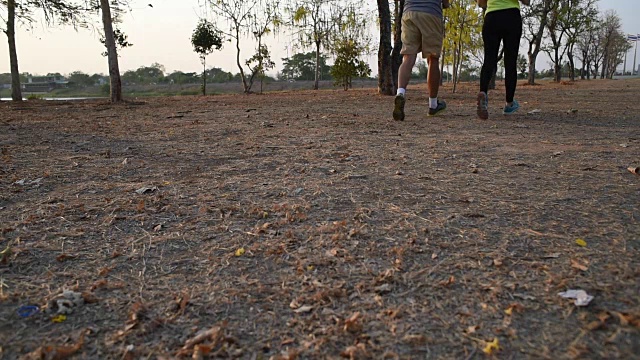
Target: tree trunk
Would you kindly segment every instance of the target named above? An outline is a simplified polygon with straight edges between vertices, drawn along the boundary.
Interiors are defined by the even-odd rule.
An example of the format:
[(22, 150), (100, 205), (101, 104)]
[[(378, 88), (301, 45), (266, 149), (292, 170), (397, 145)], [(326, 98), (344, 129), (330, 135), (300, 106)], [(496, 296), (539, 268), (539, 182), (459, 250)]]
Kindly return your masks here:
[(112, 103), (122, 102), (122, 87), (119, 68), (117, 51), (112, 22), (111, 12), (109, 0), (100, 0), (105, 37), (105, 44), (107, 48), (110, 80), (110, 97)]
[(567, 56), (568, 56), (570, 68), (570, 74), (569, 72), (570, 79), (571, 81), (575, 81), (575, 66), (573, 52), (573, 45), (571, 45), (568, 50)]
[(321, 42), (320, 40), (316, 40), (315, 45), (316, 43), (316, 55), (315, 72), (315, 76), (313, 90), (318, 90), (319, 88), (320, 68), (320, 58)]
[(244, 71), (240, 61), (240, 35), (239, 30), (236, 25), (235, 35), (236, 45), (236, 65), (238, 66), (243, 86), (243, 92), (248, 94), (249, 90), (249, 89)]
[(528, 57), (529, 65), (528, 63), (529, 68), (528, 79), (528, 84), (531, 85), (535, 85), (536, 65), (536, 63), (537, 53), (535, 53), (529, 52)]
[(8, 10), (8, 14), (6, 34), (8, 39), (10, 58), (10, 67), (12, 83), (12, 90), (11, 92), (12, 100), (19, 102), (23, 100), (20, 81), (20, 75), (18, 65), (18, 61), (15, 37), (15, 0), (8, 0), (7, 6)]
[(551, 9), (552, 2), (548, 0), (544, 0), (542, 12), (540, 22), (537, 32), (529, 43), (529, 50), (528, 52), (529, 64), (528, 85), (535, 85), (535, 81), (536, 65), (537, 57), (541, 49), (541, 45), (544, 33), (548, 20), (548, 15)]
[(554, 51), (554, 81), (559, 83), (561, 81), (562, 77), (562, 59), (559, 55), (559, 45), (553, 45), (555, 46)]
[(395, 0), (395, 7), (394, 42), (391, 59), (392, 65), (392, 78), (394, 86), (394, 93), (398, 87), (398, 76), (399, 68), (402, 63), (403, 57), (401, 53), (400, 53), (403, 45), (401, 37), (402, 31), (402, 15), (403, 13), (405, 0)]
[(206, 74), (206, 61), (204, 57), (203, 57), (202, 61), (203, 65), (203, 76), (202, 92), (203, 96), (206, 96), (206, 81), (207, 83)]
[(391, 15), (388, 0), (377, 0), (378, 5), (380, 33), (380, 42), (378, 54), (378, 92), (382, 95), (394, 95), (394, 83), (392, 78), (391, 41)]

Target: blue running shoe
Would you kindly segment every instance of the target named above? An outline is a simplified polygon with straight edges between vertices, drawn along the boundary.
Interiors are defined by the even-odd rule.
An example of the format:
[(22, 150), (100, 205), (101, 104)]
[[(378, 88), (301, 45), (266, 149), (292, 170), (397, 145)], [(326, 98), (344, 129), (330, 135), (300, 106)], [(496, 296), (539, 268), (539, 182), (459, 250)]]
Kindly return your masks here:
[(507, 105), (504, 106), (503, 113), (505, 115), (509, 115), (513, 114), (519, 110), (520, 106), (518, 102), (514, 99), (512, 104), (511, 106)]

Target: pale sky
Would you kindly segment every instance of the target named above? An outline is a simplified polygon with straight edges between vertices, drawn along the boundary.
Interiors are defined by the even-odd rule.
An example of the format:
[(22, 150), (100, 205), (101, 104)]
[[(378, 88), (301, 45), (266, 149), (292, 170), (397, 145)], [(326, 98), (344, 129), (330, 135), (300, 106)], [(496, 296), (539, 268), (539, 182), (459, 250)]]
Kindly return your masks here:
[[(121, 51), (120, 62), (121, 71), (131, 70), (157, 62), (165, 66), (168, 72), (179, 70), (187, 72), (200, 72), (201, 67), (198, 57), (193, 51), (190, 42), (190, 36), (204, 10), (198, 6), (198, 0), (133, 0), (132, 11), (125, 16), (121, 27), (129, 37), (134, 46)], [(17, 43), (20, 71), (41, 74), (52, 72), (68, 73), (79, 70), (91, 74), (108, 72), (106, 58), (99, 55), (105, 50), (99, 40), (99, 34), (94, 31), (83, 29), (76, 31), (71, 28), (46, 28), (36, 23), (32, 32), (22, 28), (17, 32)], [(625, 32), (633, 34), (640, 34), (640, 24), (637, 20), (640, 8), (640, 0), (600, 0), (600, 10), (614, 9), (622, 19)], [(226, 43), (223, 49), (208, 57), (208, 67), (215, 66), (234, 73), (239, 72), (235, 63), (235, 47), (230, 43)], [(270, 37), (269, 44), (273, 58), (277, 64), (277, 69), (281, 68), (281, 58), (293, 53), (290, 46), (291, 36), (287, 34), (281, 34), (276, 37)], [(0, 44), (0, 73), (9, 72), (9, 59), (6, 38), (2, 33)], [(255, 45), (250, 41), (244, 41), (241, 58), (246, 59), (253, 55)], [(375, 53), (369, 57), (374, 75), (377, 70)], [(629, 54), (627, 69), (631, 68), (633, 61), (633, 48)], [(371, 8), (375, 10), (375, 2), (369, 0)], [(543, 60), (544, 68), (548, 67), (547, 62)], [(146, 5), (152, 2), (153, 8)]]

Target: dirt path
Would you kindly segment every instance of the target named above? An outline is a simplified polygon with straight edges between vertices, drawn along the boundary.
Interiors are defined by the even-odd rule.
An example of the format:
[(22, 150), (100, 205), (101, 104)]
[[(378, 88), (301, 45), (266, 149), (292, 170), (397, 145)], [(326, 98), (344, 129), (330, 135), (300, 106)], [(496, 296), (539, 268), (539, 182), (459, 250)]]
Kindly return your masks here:
[[(0, 251), (7, 249), (0, 264), (0, 358), (68, 352), (79, 358), (121, 359), (191, 357), (195, 351), (219, 358), (266, 359), (350, 358), (462, 359), (482, 358), (488, 343), (498, 339), (497, 358), (638, 358), (640, 351), (640, 177), (626, 170), (640, 165), (640, 80), (520, 87), (521, 114), (507, 118), (499, 114), (499, 91), (492, 96), (490, 121), (476, 120), (472, 86), (455, 95), (442, 91), (450, 109), (443, 117), (427, 118), (423, 85), (409, 89), (406, 122), (390, 122), (392, 98), (380, 97), (371, 90), (272, 93), (268, 95), (158, 98), (114, 106), (98, 102), (35, 102), (16, 105), (0, 102)], [(65, 289), (84, 294), (64, 320), (43, 308)], [(596, 298), (582, 309), (557, 294), (568, 289), (583, 289)], [(37, 305), (41, 311), (24, 318), (17, 313), (22, 305)], [(191, 338), (211, 328), (199, 348)], [(144, 186), (153, 189), (141, 195), (135, 192)]]

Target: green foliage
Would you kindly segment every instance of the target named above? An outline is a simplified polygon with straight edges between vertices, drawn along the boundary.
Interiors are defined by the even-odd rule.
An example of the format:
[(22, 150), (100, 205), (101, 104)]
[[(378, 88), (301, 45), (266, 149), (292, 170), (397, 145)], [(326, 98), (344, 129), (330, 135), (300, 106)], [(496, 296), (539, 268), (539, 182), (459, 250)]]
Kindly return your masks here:
[(0, 74), (0, 84), (11, 84), (11, 74), (9, 73), (4, 73)]
[(480, 9), (474, 0), (460, 0), (455, 2), (449, 9), (445, 10), (445, 36), (443, 45), (444, 59), (445, 65), (452, 65), (454, 85), (454, 91), (455, 93), (457, 83), (461, 80), (459, 75), (462, 69), (470, 67), (471, 57), (474, 53), (477, 61), (481, 55), (483, 47), (481, 35), (482, 19), (482, 14)]
[(249, 87), (250, 89), (256, 77), (262, 82), (265, 78), (266, 74), (266, 71), (274, 68), (275, 64), (270, 57), (270, 53), (267, 46), (261, 43), (256, 53), (251, 58), (246, 61), (246, 65), (249, 67), (251, 74), (250, 79), (250, 83)]
[(122, 80), (124, 84), (132, 85), (137, 84), (137, 85), (148, 84), (157, 84), (166, 82), (164, 74), (165, 70), (163, 65), (155, 63), (150, 66), (145, 66), (141, 67), (136, 70), (132, 70), (125, 72), (122, 76)]
[(352, 79), (357, 78), (368, 77), (371, 72), (369, 65), (364, 61), (358, 58), (362, 55), (362, 46), (357, 43), (354, 39), (345, 39), (334, 44), (334, 50), (336, 57), (335, 62), (331, 70), (331, 74), (335, 80), (334, 83), (343, 87), (344, 90), (348, 90), (352, 85)]
[(201, 19), (193, 33), (191, 39), (191, 43), (195, 51), (200, 57), (203, 62), (207, 55), (211, 54), (215, 50), (221, 50), (223, 43), (222, 33), (215, 27), (215, 25), (205, 19)]
[(362, 9), (358, 4), (352, 3), (341, 9), (340, 13), (335, 15), (333, 19), (335, 30), (331, 35), (328, 46), (335, 58), (334, 64), (331, 70), (335, 85), (340, 85), (346, 90), (352, 87), (352, 78), (357, 78), (368, 77), (371, 72), (369, 65), (361, 59), (365, 55), (370, 53), (370, 47), (371, 39), (365, 15), (361, 13)]
[(86, 74), (80, 71), (77, 71), (70, 73), (68, 77), (67, 78), (69, 82), (69, 85), (73, 87), (84, 87), (91, 86), (95, 84), (95, 82), (89, 74)]
[(526, 57), (522, 54), (518, 55), (517, 65), (519, 72), (519, 79), (523, 79), (527, 78), (528, 66), (528, 61)]
[(206, 86), (207, 82), (206, 67), (206, 56), (210, 54), (215, 50), (218, 50), (222, 48), (222, 33), (210, 22), (205, 19), (201, 19), (193, 33), (191, 38), (191, 42), (195, 52), (199, 54), (200, 59), (203, 66), (202, 81), (201, 91), (203, 95), (206, 95)]
[(428, 72), (428, 66), (425, 60), (418, 58), (414, 67), (411, 78), (416, 79), (420, 79), (425, 80), (427, 76)]
[[(306, 80), (310, 81), (315, 79), (316, 55), (314, 52), (309, 52), (305, 53), (298, 53), (289, 58), (282, 58), (284, 67), (281, 73), (281, 78), (287, 80), (291, 79), (300, 80)], [(320, 54), (319, 61), (320, 78), (325, 79), (330, 79), (331, 77), (330, 71), (331, 67), (326, 64), (327, 60), (326, 56)]]
[[(128, 42), (128, 36), (124, 32), (117, 28), (114, 28), (114, 38), (116, 43), (116, 47), (122, 49), (124, 48), (133, 46), (133, 44)], [(100, 41), (105, 47), (106, 49), (106, 40), (104, 36), (101, 36)], [(108, 56), (108, 52), (106, 51), (102, 53), (102, 56), (106, 57)]]

